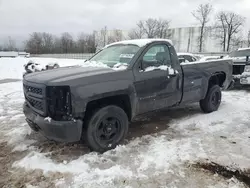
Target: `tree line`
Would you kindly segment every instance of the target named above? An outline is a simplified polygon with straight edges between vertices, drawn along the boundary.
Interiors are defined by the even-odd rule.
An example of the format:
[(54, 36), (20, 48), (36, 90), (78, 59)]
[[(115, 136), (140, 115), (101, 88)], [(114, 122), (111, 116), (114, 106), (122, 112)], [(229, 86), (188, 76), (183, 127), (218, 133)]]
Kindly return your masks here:
[(39, 54), (60, 53), (94, 53), (95, 51), (95, 43), (94, 36), (90, 34), (80, 33), (75, 40), (70, 33), (66, 32), (61, 34), (61, 36), (55, 36), (49, 33), (43, 32), (44, 33), (37, 32), (33, 32), (35, 33), (30, 34), (29, 38), (25, 43), (25, 50), (33, 54)]
[[(62, 33), (59, 37), (45, 32), (35, 32), (29, 35), (28, 41), (24, 41), (25, 51), (35, 54), (58, 53), (95, 53), (98, 46), (102, 47), (110, 43), (126, 39), (156, 38), (172, 38), (170, 27), (171, 20), (159, 18), (150, 18), (138, 21), (133, 29), (131, 29), (125, 37), (123, 31), (118, 29), (108, 30), (107, 26), (103, 27), (100, 31), (96, 31), (92, 34), (80, 33), (75, 39), (70, 33), (66, 32)], [(213, 35), (212, 37), (218, 40), (222, 48), (222, 51), (226, 52), (230, 51), (232, 47), (241, 46), (246, 46), (250, 47), (250, 30), (248, 31), (247, 38), (242, 33), (246, 18), (245, 18), (240, 15), (233, 12), (225, 11), (216, 12), (215, 17), (212, 16), (213, 8), (211, 4), (207, 3), (205, 4), (200, 4), (194, 11), (190, 12), (197, 22), (199, 29), (199, 35), (196, 42), (197, 42), (198, 51), (200, 52), (204, 51), (205, 45), (205, 39), (209, 31), (212, 31)], [(0, 50), (10, 51), (11, 50), (17, 50), (16, 47), (15, 42), (10, 36), (3, 48), (0, 45)], [(212, 23), (211, 20), (215, 20)]]

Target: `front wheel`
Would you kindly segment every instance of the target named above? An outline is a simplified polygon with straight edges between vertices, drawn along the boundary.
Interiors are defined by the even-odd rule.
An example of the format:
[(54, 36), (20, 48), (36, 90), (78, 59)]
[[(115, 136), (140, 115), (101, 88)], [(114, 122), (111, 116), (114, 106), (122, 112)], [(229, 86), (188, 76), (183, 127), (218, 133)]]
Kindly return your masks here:
[(87, 143), (87, 144), (91, 150), (99, 152), (104, 152), (111, 149), (115, 148), (125, 137), (127, 135), (128, 129), (128, 117), (124, 110), (117, 106), (112, 105), (101, 108), (94, 113), (92, 115), (89, 119), (84, 126), (84, 136)]
[(217, 111), (220, 105), (221, 101), (221, 96), (222, 96), (220, 87), (217, 85), (213, 85), (215, 86), (210, 87), (205, 98), (206, 99), (201, 100), (200, 102), (200, 106), (203, 112), (208, 113), (210, 113), (214, 111)]

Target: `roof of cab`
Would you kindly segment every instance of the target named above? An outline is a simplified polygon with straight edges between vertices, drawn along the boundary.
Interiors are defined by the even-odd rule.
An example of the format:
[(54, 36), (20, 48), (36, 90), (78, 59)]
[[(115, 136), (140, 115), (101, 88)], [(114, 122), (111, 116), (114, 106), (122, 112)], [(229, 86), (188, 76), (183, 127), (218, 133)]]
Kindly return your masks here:
[(134, 40), (126, 40), (113, 43), (110, 44), (105, 46), (104, 48), (110, 47), (110, 46), (122, 44), (129, 44), (136, 45), (140, 47), (146, 46), (146, 45), (150, 43), (159, 41), (159, 42), (161, 41), (171, 43), (169, 44), (173, 45), (172, 41), (168, 39), (136, 39)]

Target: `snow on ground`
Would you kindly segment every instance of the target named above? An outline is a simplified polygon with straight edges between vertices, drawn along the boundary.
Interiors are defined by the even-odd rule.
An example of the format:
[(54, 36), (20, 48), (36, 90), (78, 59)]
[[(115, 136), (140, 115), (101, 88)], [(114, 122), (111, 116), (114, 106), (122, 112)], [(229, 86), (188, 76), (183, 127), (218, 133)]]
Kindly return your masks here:
[(13, 79), (22, 79), (22, 75), (24, 71), (24, 65), (28, 63), (30, 60), (34, 61), (34, 62), (44, 66), (50, 63), (58, 63), (60, 67), (83, 64), (84, 60), (69, 59), (65, 59), (45, 58), (26, 58), (18, 57), (16, 58), (1, 58), (0, 61), (0, 71), (1, 71), (0, 75), (0, 79), (12, 78)]
[[(132, 188), (141, 187), (167, 187), (175, 188), (192, 187), (219, 187), (217, 188), (229, 187), (236, 188), (245, 186), (240, 182), (233, 178), (228, 180), (216, 175), (193, 168), (189, 166), (198, 162), (204, 162), (211, 161), (236, 169), (246, 170), (250, 169), (250, 126), (249, 122), (250, 118), (250, 106), (248, 105), (250, 101), (250, 92), (243, 90), (238, 90), (223, 92), (223, 99), (220, 109), (216, 112), (209, 114), (203, 114), (196, 104), (151, 114), (146, 119), (142, 119), (138, 122), (132, 123), (130, 130), (132, 136), (128, 136), (126, 144), (119, 146), (115, 149), (102, 154), (98, 154), (94, 152), (86, 152), (81, 155), (75, 155), (75, 157), (66, 153), (64, 156), (59, 153), (53, 153), (55, 148), (67, 150), (71, 153), (68, 146), (57, 146), (53, 143), (49, 144), (41, 139), (39, 135), (33, 133), (28, 126), (22, 113), (23, 94), (22, 93), (22, 81), (0, 84), (0, 143), (5, 142), (13, 148), (13, 152), (23, 152), (23, 156), (12, 164), (13, 170), (23, 168), (25, 173), (31, 170), (41, 170), (44, 174), (53, 173), (71, 174), (70, 180), (67, 179), (66, 175), (53, 180), (57, 187), (105, 187), (109, 188), (116, 187)], [(0, 74), (2, 79), (11, 78), (3, 72), (9, 69), (9, 72), (19, 74), (20, 64), (24, 63), (24, 59), (11, 59), (15, 62), (1, 63)], [(39, 61), (43, 62), (47, 60), (41, 58)], [(66, 64), (71, 60), (66, 60)]]

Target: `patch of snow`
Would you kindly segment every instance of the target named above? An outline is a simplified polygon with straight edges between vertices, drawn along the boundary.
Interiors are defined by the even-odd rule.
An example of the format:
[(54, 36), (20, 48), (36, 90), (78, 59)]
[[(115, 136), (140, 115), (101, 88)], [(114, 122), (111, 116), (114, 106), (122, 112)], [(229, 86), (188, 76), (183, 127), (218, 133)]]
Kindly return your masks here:
[(47, 117), (45, 118), (44, 119), (44, 120), (49, 122), (50, 124), (52, 119), (51, 117)]
[(118, 63), (114, 65), (112, 69), (115, 70), (126, 70), (128, 68), (128, 64), (126, 63)]
[(250, 77), (250, 72), (243, 72), (242, 74), (234, 75), (233, 74), (233, 78), (237, 79), (246, 78)]
[(90, 166), (87, 162), (89, 156), (92, 162), (92, 157), (95, 157), (94, 160), (98, 160), (98, 156), (90, 154), (79, 159), (66, 164), (62, 163), (55, 163), (50, 159), (49, 159), (43, 154), (36, 152), (32, 152), (21, 160), (17, 162), (13, 163), (13, 167), (23, 167), (30, 170), (34, 169), (43, 169), (44, 173), (51, 172), (58, 172), (65, 173), (70, 172), (76, 175), (75, 179), (75, 183), (73, 187), (78, 187), (84, 184), (86, 185), (95, 182), (96, 184), (100, 183), (109, 182), (117, 178), (125, 178), (123, 179), (131, 178), (133, 174), (131, 171), (118, 165), (115, 165), (108, 169), (92, 168)]
[(238, 74), (239, 75), (233, 75), (234, 80), (235, 79), (239, 79), (242, 78), (242, 75)]
[(175, 70), (169, 66), (165, 65), (162, 65), (158, 67), (153, 66), (147, 67), (145, 70), (145, 72), (147, 72), (155, 70), (162, 70), (167, 71), (168, 70), (170, 75), (173, 75), (175, 72)]
[(194, 56), (194, 54), (190, 53), (183, 52), (179, 52), (178, 51), (177, 56), (182, 55)]
[(239, 51), (250, 50), (250, 48), (240, 48), (236, 51)]
[(200, 59), (198, 60), (201, 61), (207, 61), (220, 59), (220, 56), (207, 56), (203, 57)]
[(109, 68), (117, 71), (122, 70), (126, 70), (128, 66), (128, 64), (126, 63), (118, 63), (116, 64), (111, 68), (107, 65), (101, 62), (91, 61), (86, 61), (85, 63), (80, 66), (85, 67), (94, 67)]
[[(12, 151), (14, 152), (17, 151), (22, 152), (20, 151), (25, 151), (30, 149), (29, 146), (37, 142), (36, 140), (25, 140), (23, 141), (17, 145), (16, 145)], [(32, 146), (31, 149), (33, 148)]]
[(105, 64), (101, 62), (93, 61), (85, 61), (82, 65), (81, 63), (81, 67), (96, 67), (107, 68), (111, 68)]
[(105, 46), (104, 48), (107, 48), (114, 45), (120, 45), (118, 44), (126, 45), (130, 44), (140, 46), (138, 47), (143, 47), (150, 43), (158, 41), (164, 41), (170, 43), (172, 45), (173, 45), (172, 41), (168, 39), (136, 39), (134, 40), (128, 40), (112, 43), (110, 44)]
[(223, 59), (218, 59), (206, 61), (202, 61), (198, 60), (199, 61), (185, 63), (181, 63), (181, 65), (189, 65), (196, 64), (205, 63), (216, 62), (220, 63), (221, 62), (230, 62), (228, 63), (233, 64), (232, 59), (228, 59), (227, 58)]
[(242, 76), (246, 77), (250, 77), (250, 72), (244, 72), (243, 71)]
[(5, 79), (9, 78), (18, 79), (22, 79), (23, 77), (24, 69), (24, 65), (28, 63), (30, 61), (32, 61), (37, 64), (37, 69), (40, 69), (44, 67), (49, 64), (53, 64), (56, 63), (61, 67), (70, 66), (79, 65), (83, 64), (84, 60), (69, 59), (65, 59), (45, 58), (28, 58), (19, 57), (15, 58), (0, 58), (0, 69), (1, 71), (0, 75), (0, 79)]
[(24, 140), (26, 135), (30, 135), (32, 131), (31, 131), (30, 127), (27, 126), (27, 124), (22, 125), (24, 126), (20, 126), (20, 125), (15, 128), (11, 129), (6, 135), (7, 136), (10, 138), (8, 141), (9, 144), (14, 145), (20, 144)]
[(38, 186), (34, 186), (29, 184), (26, 184), (26, 188), (40, 188)]

